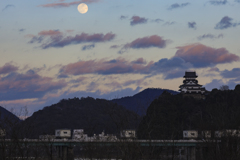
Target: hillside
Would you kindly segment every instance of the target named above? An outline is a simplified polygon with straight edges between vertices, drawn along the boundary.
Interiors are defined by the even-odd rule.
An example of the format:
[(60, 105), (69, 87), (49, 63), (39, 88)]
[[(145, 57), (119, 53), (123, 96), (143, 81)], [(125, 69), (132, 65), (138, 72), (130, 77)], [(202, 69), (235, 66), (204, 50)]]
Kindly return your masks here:
[(145, 115), (147, 109), (153, 100), (159, 97), (165, 90), (169, 92), (170, 93), (175, 94), (173, 95), (180, 93), (175, 91), (166, 89), (152, 88), (148, 88), (138, 93), (133, 96), (125, 97), (118, 99), (113, 99), (112, 102), (116, 103), (123, 106), (128, 109), (135, 112), (140, 115)]
[(212, 130), (235, 129), (239, 129), (240, 125), (240, 99), (239, 101), (240, 93), (240, 85), (237, 85), (234, 90), (225, 90), (223, 91), (215, 89), (211, 91), (205, 100), (198, 100), (191, 97), (183, 97), (181, 94), (175, 95), (165, 92), (158, 98), (153, 101), (147, 110), (147, 114), (143, 118), (138, 128), (137, 134), (140, 139), (182, 139), (182, 130)]
[(55, 129), (61, 129), (65, 128), (70, 129), (84, 129), (85, 133), (89, 134), (89, 135), (102, 133), (103, 129), (107, 134), (119, 134), (121, 129), (132, 128), (137, 128), (139, 120), (139, 116), (133, 112), (129, 111), (123, 107), (116, 104), (112, 102), (102, 99), (96, 99), (88, 97), (89, 98), (75, 98), (66, 100), (66, 99), (61, 100), (59, 103), (46, 107), (42, 110), (37, 111), (30, 117), (25, 120), (22, 124), (21, 128), (25, 128), (30, 129), (31, 135), (28, 135), (28, 137), (33, 137), (37, 138), (39, 135), (46, 134), (54, 134)]
[(0, 120), (2, 123), (6, 123), (6, 121), (11, 121), (16, 122), (20, 121), (20, 119), (12, 113), (7, 110), (4, 108), (0, 106)]

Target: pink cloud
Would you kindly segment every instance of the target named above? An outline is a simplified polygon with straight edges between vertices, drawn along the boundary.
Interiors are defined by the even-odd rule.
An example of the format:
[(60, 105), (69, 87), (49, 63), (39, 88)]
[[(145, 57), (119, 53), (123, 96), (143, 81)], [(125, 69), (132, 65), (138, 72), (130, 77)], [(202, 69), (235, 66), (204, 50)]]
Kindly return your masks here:
[[(145, 59), (141, 58), (131, 61), (124, 58), (120, 58), (109, 60), (103, 59), (99, 60), (95, 60), (81, 61), (75, 63), (71, 63), (60, 68), (58, 77), (70, 77), (68, 76), (73, 75), (94, 74), (106, 75), (121, 74), (148, 74), (150, 77), (158, 74), (162, 74), (165, 79), (170, 79), (182, 77), (186, 69), (193, 68), (192, 64), (188, 62), (186, 62), (182, 59), (177, 57), (174, 57), (170, 59), (165, 58), (158, 60), (160, 61), (154, 62), (153, 61), (147, 62)], [(177, 72), (178, 74), (173, 74), (173, 70), (175, 73)]]
[(77, 5), (81, 3), (88, 3), (86, 4), (96, 3), (100, 1), (98, 0), (79, 0), (81, 1), (76, 1), (68, 3), (64, 3), (63, 1), (59, 1), (62, 3), (53, 3), (41, 5), (38, 6), (42, 7), (55, 8), (69, 7), (73, 5)]
[(49, 30), (47, 31), (45, 30), (40, 32), (39, 31), (38, 35), (43, 36), (53, 36), (60, 35), (63, 33), (57, 30)]
[(138, 64), (146, 64), (146, 60), (143, 59), (143, 58), (139, 58), (136, 60), (131, 62)]
[(190, 45), (178, 47), (176, 48), (178, 49), (174, 57), (178, 57), (181, 58), (187, 62), (190, 62), (195, 67), (205, 67), (220, 64), (227, 63), (231, 63), (237, 61), (239, 61), (240, 57), (234, 54), (230, 53), (229, 52), (229, 51), (224, 48), (214, 48), (206, 46), (202, 44), (194, 44)]
[(123, 58), (116, 58), (118, 59), (110, 60), (111, 61), (103, 60), (104, 59), (98, 61), (94, 60), (85, 61), (81, 61), (74, 63), (69, 64), (65, 66), (60, 69), (60, 74), (67, 75), (72, 75), (91, 74), (95, 73), (100, 74), (115, 74), (134, 73), (139, 73), (148, 72), (149, 69), (153, 63), (154, 62), (149, 62), (148, 64), (136, 63), (127, 60)]
[(18, 70), (18, 67), (15, 66), (9, 63), (7, 63), (2, 67), (0, 67), (0, 74), (5, 74), (13, 72)]
[(165, 40), (161, 37), (157, 35), (151, 35), (153, 36), (142, 37), (144, 38), (139, 38), (135, 40), (130, 43), (125, 44), (123, 48), (126, 49), (131, 48), (135, 49), (146, 48), (154, 47), (161, 48), (165, 48), (167, 41), (168, 40)]

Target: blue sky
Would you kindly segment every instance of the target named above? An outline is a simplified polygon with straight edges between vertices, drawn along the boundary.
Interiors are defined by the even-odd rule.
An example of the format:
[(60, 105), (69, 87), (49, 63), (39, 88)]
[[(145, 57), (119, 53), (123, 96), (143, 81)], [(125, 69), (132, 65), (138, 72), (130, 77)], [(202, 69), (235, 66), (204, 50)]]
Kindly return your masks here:
[[(240, 82), (240, 49), (239, 45), (240, 25), (239, 11), (240, 0), (215, 0), (205, 1), (193, 0), (189, 1), (171, 0), (151, 0), (147, 1), (139, 0), (81, 0), (77, 1), (71, 0), (42, 0), (38, 1), (26, 0), (1, 0), (0, 5), (0, 86), (0, 105), (4, 107), (18, 109), (23, 106), (27, 106), (31, 112), (35, 111), (57, 102), (63, 98), (84, 97), (89, 96), (109, 99), (132, 95), (142, 90), (150, 87), (177, 90), (181, 84), (185, 70), (195, 70), (199, 76), (199, 83), (203, 85), (209, 90), (213, 88), (218, 88), (222, 85), (229, 85), (231, 89)], [(87, 13), (81, 15), (77, 10), (77, 6), (82, 2), (86, 3), (89, 9)]]

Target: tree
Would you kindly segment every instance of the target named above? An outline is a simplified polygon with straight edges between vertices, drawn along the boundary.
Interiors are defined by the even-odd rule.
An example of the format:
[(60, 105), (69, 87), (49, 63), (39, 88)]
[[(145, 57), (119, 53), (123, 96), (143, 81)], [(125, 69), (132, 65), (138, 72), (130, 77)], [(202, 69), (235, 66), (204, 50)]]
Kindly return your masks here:
[(221, 85), (219, 89), (222, 91), (229, 90), (229, 86), (227, 85), (222, 85), (222, 87)]

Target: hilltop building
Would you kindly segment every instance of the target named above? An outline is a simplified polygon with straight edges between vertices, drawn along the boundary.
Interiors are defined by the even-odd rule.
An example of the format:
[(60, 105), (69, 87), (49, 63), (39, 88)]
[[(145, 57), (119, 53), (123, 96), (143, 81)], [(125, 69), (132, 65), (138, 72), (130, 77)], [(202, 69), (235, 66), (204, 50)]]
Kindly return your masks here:
[(180, 85), (179, 87), (180, 89), (178, 90), (182, 92), (181, 93), (185, 96), (191, 96), (197, 99), (203, 99), (205, 98), (206, 90), (205, 88), (198, 84), (198, 80), (195, 79), (199, 76), (197, 76), (195, 71), (190, 71), (192, 72), (186, 71), (184, 76), (185, 80), (183, 80), (183, 85)]

